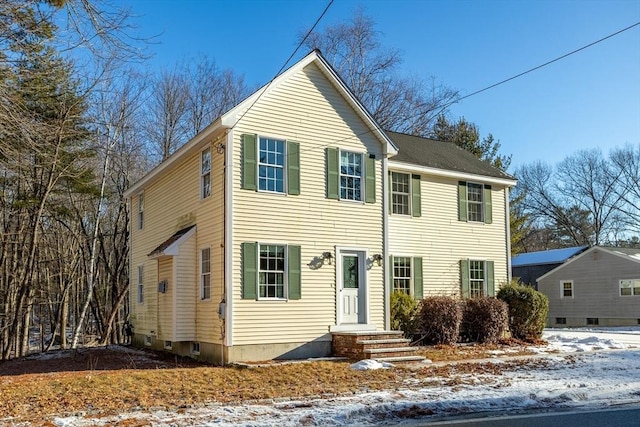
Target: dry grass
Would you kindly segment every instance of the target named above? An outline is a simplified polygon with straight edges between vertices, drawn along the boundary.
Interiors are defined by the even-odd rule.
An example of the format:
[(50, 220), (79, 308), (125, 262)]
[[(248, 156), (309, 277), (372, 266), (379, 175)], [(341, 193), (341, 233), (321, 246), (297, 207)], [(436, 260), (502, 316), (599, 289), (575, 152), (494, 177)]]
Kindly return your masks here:
[[(419, 381), (423, 386), (436, 377), (448, 377), (455, 373), (498, 373), (506, 367), (495, 368), (489, 364), (472, 363), (438, 367), (426, 365), (420, 368), (366, 371), (356, 371), (349, 368), (350, 362), (318, 362), (299, 364), (287, 364), (251, 369), (235, 367), (214, 367), (188, 363), (188, 367), (166, 364), (154, 369), (147, 368), (130, 369), (133, 363), (127, 360), (127, 355), (121, 355), (123, 367), (100, 371), (100, 357), (105, 358), (104, 352), (97, 356), (88, 356), (93, 362), (86, 368), (71, 367), (71, 361), (59, 361), (57, 371), (30, 368), (30, 372), (21, 373), (14, 368), (9, 375), (0, 363), (0, 422), (31, 422), (45, 424), (54, 415), (84, 414), (102, 416), (138, 410), (157, 409), (177, 410), (214, 402), (227, 404), (268, 399), (321, 397), (352, 394), (365, 391), (406, 387), (407, 381)], [(486, 356), (498, 346), (441, 346), (424, 350), (423, 354), (434, 361), (470, 359)], [(144, 420), (128, 419), (126, 425), (146, 425)], [(452, 379), (451, 386), (460, 380)], [(51, 362), (43, 359), (42, 364)]]
[(536, 353), (526, 348), (537, 344), (541, 344), (544, 342), (534, 343), (526, 343), (516, 340), (510, 339), (501, 341), (497, 344), (475, 345), (476, 344), (465, 345), (442, 345), (422, 347), (419, 352), (420, 355), (434, 362), (456, 361), (474, 359), (481, 359), (495, 357), (497, 352), (502, 352), (509, 356), (517, 356), (532, 355)]

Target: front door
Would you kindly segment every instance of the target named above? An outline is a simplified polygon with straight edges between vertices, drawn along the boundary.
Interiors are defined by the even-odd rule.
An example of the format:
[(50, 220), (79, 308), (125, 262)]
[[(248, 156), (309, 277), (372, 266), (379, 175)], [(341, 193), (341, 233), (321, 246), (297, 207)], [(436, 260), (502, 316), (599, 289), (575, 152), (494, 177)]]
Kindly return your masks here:
[(358, 251), (341, 251), (340, 254), (339, 298), (340, 324), (351, 324), (366, 323), (366, 289), (365, 266), (365, 253)]

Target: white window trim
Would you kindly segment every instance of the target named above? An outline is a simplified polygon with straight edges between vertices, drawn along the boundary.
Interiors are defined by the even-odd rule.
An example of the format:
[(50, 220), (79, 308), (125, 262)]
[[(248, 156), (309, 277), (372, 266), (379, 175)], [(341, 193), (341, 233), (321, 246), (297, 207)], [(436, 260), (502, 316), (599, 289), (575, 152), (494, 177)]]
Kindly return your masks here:
[[(391, 170), (391, 201), (390, 199), (391, 206), (391, 214), (393, 215), (412, 216), (413, 212), (412, 200), (413, 198), (413, 183), (412, 174), (407, 172), (399, 171), (395, 171)], [(393, 198), (394, 194), (399, 194), (403, 195), (406, 193), (398, 193), (393, 190), (393, 176), (394, 172), (396, 174), (400, 174), (408, 176), (409, 193), (407, 193), (408, 199), (408, 212), (405, 214), (395, 213), (393, 210), (394, 205), (393, 204)]]
[(144, 265), (138, 265), (137, 268), (137, 303), (139, 304), (143, 304), (144, 302)]
[[(200, 301), (210, 301), (212, 292), (212, 250), (210, 246), (206, 246), (201, 248), (200, 247), (199, 256), (199, 293)], [(209, 249), (209, 273), (203, 273), (202, 269), (203, 255), (203, 251)], [(204, 299), (204, 281), (203, 281), (205, 274), (209, 274), (209, 297)]]
[(471, 276), (471, 262), (482, 262), (483, 279), (482, 284), (481, 297), (485, 297), (488, 296), (487, 281), (488, 277), (487, 276), (487, 259), (474, 259), (468, 258), (468, 267), (469, 289), (469, 297), (472, 297), (472, 287), (471, 285), (473, 280)]
[[(288, 177), (287, 173), (288, 169), (288, 140), (284, 138), (272, 136), (261, 135), (257, 135), (256, 150), (256, 176), (257, 190), (258, 192), (282, 195), (288, 193)], [(260, 140), (262, 139), (281, 141), (284, 143), (283, 157), (284, 161), (282, 168), (283, 191), (264, 190), (260, 189), (260, 166), (263, 165), (269, 167), (280, 167), (266, 163), (261, 163), (260, 158)]]
[[(210, 197), (212, 193), (212, 167), (213, 155), (210, 144), (208, 146), (200, 151), (200, 160), (199, 164), (200, 168), (200, 200), (206, 199)], [(209, 168), (208, 172), (203, 172), (203, 155), (207, 150), (209, 153)], [(207, 174), (209, 177), (209, 194), (204, 195), (204, 178)]]
[[(137, 220), (138, 230), (143, 230), (144, 224), (144, 192), (138, 194), (137, 199), (138, 206), (137, 213)], [(142, 199), (142, 204), (141, 202)]]
[[(288, 244), (280, 243), (258, 242), (257, 247), (257, 264), (256, 268), (257, 274), (257, 299), (260, 301), (288, 301), (288, 255)], [(260, 290), (261, 286), (260, 281), (260, 274), (262, 271), (260, 268), (260, 252), (261, 246), (284, 246), (284, 259), (283, 282), (283, 297), (260, 297)]]
[[(486, 202), (484, 192), (485, 188), (484, 184), (478, 182), (466, 181), (466, 189), (467, 195), (466, 193), (467, 213), (467, 221), (471, 222), (480, 223), (484, 223), (486, 216), (486, 211), (485, 213), (486, 206)], [(469, 195), (469, 185), (475, 185), (480, 187), (481, 202), (479, 203), (481, 207), (481, 219), (479, 220), (475, 219), (471, 219), (471, 213), (470, 204), (476, 204), (479, 202), (471, 201)]]
[(391, 266), (392, 272), (392, 281), (391, 285), (394, 293), (396, 291), (394, 283), (396, 278), (395, 273), (395, 258), (408, 258), (409, 260), (410, 275), (409, 280), (409, 295), (413, 297), (415, 293), (414, 288), (414, 263), (413, 256), (400, 254), (392, 254), (393, 262)]
[(151, 346), (152, 344), (152, 337), (149, 335), (145, 335), (144, 338), (144, 345), (147, 346)]
[[(563, 299), (573, 299), (575, 296), (575, 292), (574, 281), (572, 280), (561, 280), (560, 283), (560, 298)], [(564, 284), (566, 283), (570, 283), (571, 285), (571, 296), (565, 296), (564, 293)]]
[[(366, 153), (361, 151), (357, 151), (344, 149), (338, 149), (338, 194), (339, 200), (361, 204), (365, 203), (366, 196), (365, 179), (366, 157), (365, 158)], [(360, 200), (349, 199), (347, 198), (342, 198), (341, 183), (341, 179), (343, 176), (350, 177), (356, 175), (343, 175), (341, 171), (341, 161), (342, 157), (341, 155), (343, 152), (360, 155), (361, 159), (360, 189)]]
[(166, 340), (164, 342), (164, 348), (170, 350), (172, 349), (172, 341)]
[[(633, 279), (620, 279), (619, 282), (619, 296), (622, 297), (627, 297), (640, 296), (640, 294), (635, 294), (634, 291), (635, 287), (634, 286), (634, 282), (640, 282), (640, 278), (635, 278)], [(622, 292), (622, 282), (631, 282), (631, 288), (630, 286), (631, 294), (627, 295), (623, 295)]]

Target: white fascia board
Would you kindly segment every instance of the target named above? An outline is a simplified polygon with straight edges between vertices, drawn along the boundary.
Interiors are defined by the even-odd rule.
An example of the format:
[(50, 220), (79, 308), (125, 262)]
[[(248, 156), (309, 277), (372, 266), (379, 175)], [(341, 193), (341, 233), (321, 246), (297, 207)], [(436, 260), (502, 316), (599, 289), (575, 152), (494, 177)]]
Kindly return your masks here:
[(158, 165), (125, 191), (124, 197), (128, 199), (133, 195), (141, 191), (166, 171), (171, 169), (175, 165), (184, 157), (189, 155), (199, 150), (201, 146), (205, 143), (210, 136), (223, 127), (220, 118), (212, 123), (177, 150), (167, 159)]
[(493, 177), (488, 176), (441, 169), (407, 163), (390, 160), (389, 163), (389, 170), (397, 170), (416, 173), (459, 179), (467, 181), (478, 181), (489, 184), (502, 185), (509, 187), (515, 186), (517, 184), (517, 180)]

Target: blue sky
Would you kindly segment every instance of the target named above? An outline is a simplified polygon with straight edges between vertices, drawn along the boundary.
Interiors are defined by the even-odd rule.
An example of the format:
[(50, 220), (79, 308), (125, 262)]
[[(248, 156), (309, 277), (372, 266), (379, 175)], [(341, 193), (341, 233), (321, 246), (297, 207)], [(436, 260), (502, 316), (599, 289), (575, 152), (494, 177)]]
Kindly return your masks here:
[[(319, 28), (347, 20), (360, 5), (376, 23), (384, 44), (401, 50), (403, 61), (400, 73), (424, 78), (435, 77), (439, 82), (468, 94), (546, 62), (640, 21), (640, 0), (542, 0), (482, 1), (460, 0), (445, 1), (435, 0), (336, 0), (320, 23)], [(555, 163), (581, 149), (601, 148), (605, 154), (613, 147), (640, 143), (640, 25), (632, 29), (542, 69), (462, 101), (450, 109), (451, 118), (462, 116), (478, 125), (483, 136), (491, 132), (502, 144), (501, 153), (513, 155), (511, 171), (517, 166), (537, 160)], [(221, 1), (117, 0), (119, 4), (130, 6), (141, 36), (158, 35), (150, 49), (154, 56), (150, 63), (151, 68), (170, 67), (182, 59), (203, 54), (214, 59), (218, 65), (244, 75), (248, 85), (259, 86), (269, 81), (296, 47), (299, 34), (313, 24), (330, 0), (252, 0)], [(308, 52), (301, 50), (295, 60)]]

